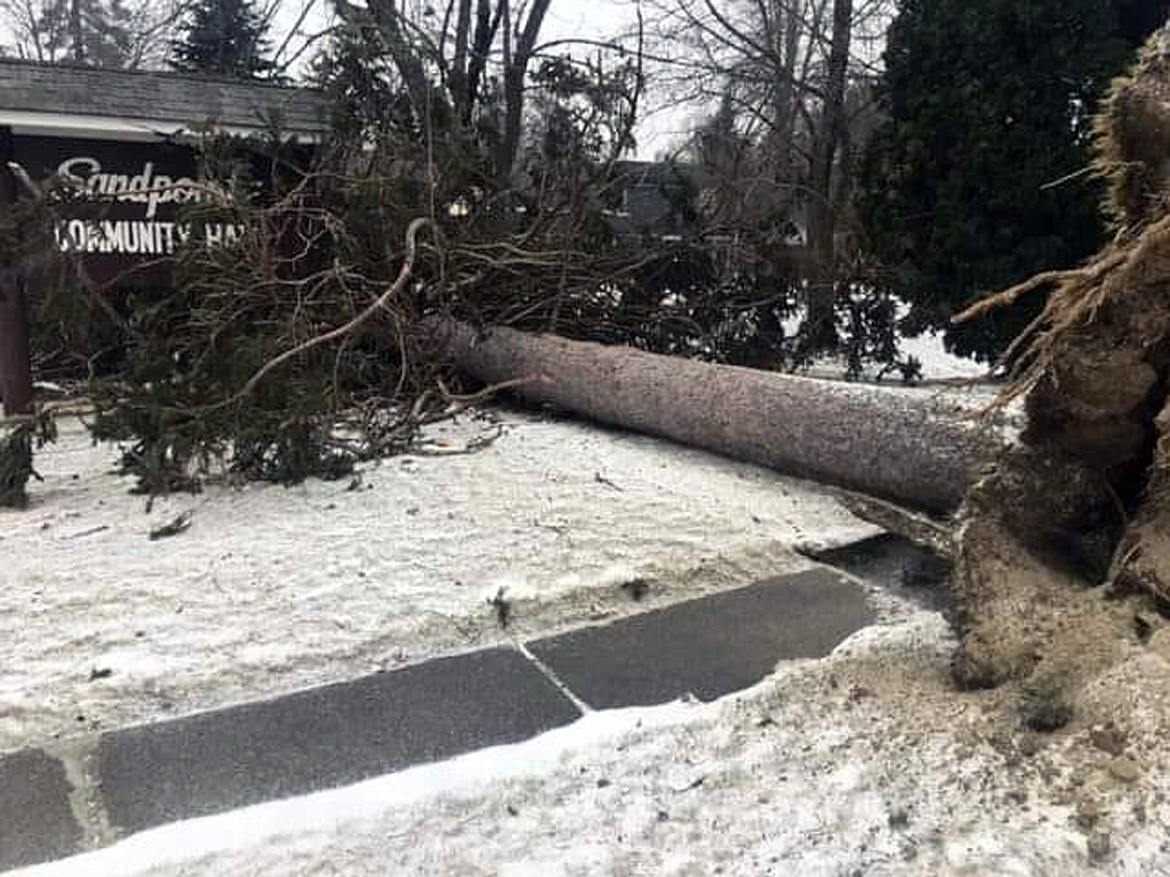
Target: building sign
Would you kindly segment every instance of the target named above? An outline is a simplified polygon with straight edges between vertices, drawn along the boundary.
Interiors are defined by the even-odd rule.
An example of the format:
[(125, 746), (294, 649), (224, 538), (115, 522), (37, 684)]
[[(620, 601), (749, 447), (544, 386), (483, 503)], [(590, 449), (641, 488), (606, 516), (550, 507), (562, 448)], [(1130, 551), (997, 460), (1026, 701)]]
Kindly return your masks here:
[[(196, 150), (184, 144), (128, 142), (14, 135), (11, 140), (11, 159), (21, 165), (35, 181), (58, 175), (72, 177), (84, 196), (60, 206), (61, 216), (54, 233), (60, 251), (81, 254), (83, 267), (92, 279), (103, 282), (144, 261), (163, 259), (174, 254), (178, 246), (189, 241), (194, 229), (180, 218), (180, 207), (206, 198), (209, 189), (198, 180)], [(243, 232), (243, 226), (227, 223), (206, 223), (197, 228), (204, 244), (212, 246), (230, 244)]]

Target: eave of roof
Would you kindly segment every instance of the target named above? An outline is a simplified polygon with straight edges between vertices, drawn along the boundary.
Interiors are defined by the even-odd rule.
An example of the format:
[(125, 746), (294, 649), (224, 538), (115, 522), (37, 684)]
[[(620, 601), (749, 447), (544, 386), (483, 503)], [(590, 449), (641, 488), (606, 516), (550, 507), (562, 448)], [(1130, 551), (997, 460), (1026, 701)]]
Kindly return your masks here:
[[(15, 135), (26, 135), (140, 142), (176, 141), (183, 142), (198, 140), (202, 132), (186, 126), (153, 119), (137, 119), (90, 115), (81, 115), (4, 110), (0, 108), (0, 126), (9, 127)], [(259, 126), (222, 125), (210, 120), (216, 132), (237, 136), (259, 136), (269, 133), (269, 129)], [(299, 132), (281, 131), (284, 136), (293, 136), (301, 142), (312, 143), (320, 141), (320, 132)]]
[(220, 131), (255, 134), (279, 128), (282, 133), (315, 140), (328, 128), (324, 98), (315, 90), (220, 78), (198, 77), (158, 71), (132, 71), (45, 64), (0, 59), (0, 123), (22, 131), (43, 133), (56, 130), (76, 136), (102, 136), (120, 139), (154, 139), (181, 131), (190, 132), (210, 122)]

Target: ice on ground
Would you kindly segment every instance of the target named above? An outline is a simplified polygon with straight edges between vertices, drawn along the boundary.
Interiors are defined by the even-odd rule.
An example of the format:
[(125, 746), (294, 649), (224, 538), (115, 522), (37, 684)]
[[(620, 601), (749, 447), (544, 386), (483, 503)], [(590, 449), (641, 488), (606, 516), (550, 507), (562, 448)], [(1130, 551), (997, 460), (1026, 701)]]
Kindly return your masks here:
[[(363, 467), (359, 479), (294, 486), (211, 485), (201, 494), (159, 498), (148, 513), (145, 498), (127, 493), (133, 482), (112, 473), (118, 450), (111, 444), (94, 445), (77, 421), (63, 421), (60, 440), (36, 456), (45, 483), (33, 485), (31, 510), (0, 512), (0, 752), (83, 732), (155, 719), (303, 687), (642, 609), (619, 585), (637, 578), (647, 583), (646, 602), (675, 600), (797, 569), (808, 563), (792, 551), (798, 543), (839, 543), (875, 532), (843, 509), (829, 490), (666, 442), (574, 422), (508, 412), (498, 416), (502, 437), (479, 453), (448, 456), (404, 456)], [(432, 429), (429, 446), (435, 454), (456, 451), (495, 426), (469, 417)], [(152, 541), (150, 532), (185, 512), (192, 513), (189, 530)], [(501, 632), (489, 599), (503, 591), (513, 628)]]

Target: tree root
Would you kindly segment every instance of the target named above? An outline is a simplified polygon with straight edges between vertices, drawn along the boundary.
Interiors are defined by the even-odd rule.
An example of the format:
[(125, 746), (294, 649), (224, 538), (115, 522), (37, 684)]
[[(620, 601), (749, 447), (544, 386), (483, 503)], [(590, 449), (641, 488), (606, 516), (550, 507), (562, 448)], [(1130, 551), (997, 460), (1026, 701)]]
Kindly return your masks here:
[(1142, 504), (1118, 544), (1109, 577), (1117, 590), (1124, 593), (1140, 592), (1149, 593), (1164, 612), (1170, 613), (1170, 401), (1166, 402), (1155, 421), (1158, 437), (1150, 469), (1151, 473)]
[(1085, 268), (1042, 272), (1023, 282), (979, 300), (951, 318), (952, 324), (960, 324), (980, 318), (994, 311), (1011, 305), (1027, 294), (1049, 287), (1060, 287), (1070, 283), (1082, 282), (1091, 278), (1093, 269)]
[[(1152, 607), (1170, 609), (1170, 204), (1163, 148), (1157, 150), (1158, 165), (1142, 166), (1113, 189), (1112, 213), (1124, 220), (1125, 230), (1091, 264), (1074, 270), (1047, 272), (984, 300), (955, 318), (962, 322), (1016, 301), (1026, 293), (1054, 287), (1039, 319), (1009, 352), (1012, 380), (997, 404), (1022, 397), (1028, 422), (1017, 443), (1004, 451), (969, 491), (960, 512), (954, 584), (961, 641), (952, 669), (960, 687), (989, 687), (1019, 679), (1023, 690), (1048, 690), (1056, 679), (1070, 706), (1082, 684), (1109, 668), (1120, 652), (1143, 641), (1134, 614)], [(1170, 92), (1170, 28), (1165, 28), (1150, 43), (1132, 78), (1119, 81), (1099, 129), (1108, 142), (1101, 149), (1115, 167), (1132, 140), (1110, 141), (1117, 128), (1158, 119), (1158, 133), (1170, 129), (1164, 96)], [(1139, 117), (1124, 116), (1136, 102), (1142, 105)], [(1138, 198), (1132, 188), (1139, 183), (1150, 187)]]
[[(1007, 452), (973, 487), (967, 497), (956, 542), (954, 586), (961, 643), (952, 667), (956, 681), (962, 688), (986, 688), (1035, 675), (1039, 671), (1080, 679), (1088, 670), (1105, 666), (1100, 649), (1108, 653), (1119, 635), (1131, 634), (1117, 606), (1104, 599), (1108, 589), (1097, 586), (1108, 563), (1112, 541), (1106, 534), (1121, 530), (1108, 500), (1097, 488), (1100, 482), (1090, 470), (1068, 463), (1057, 463), (1026, 447)], [(1107, 628), (1109, 637), (1092, 632)]]
[(855, 516), (904, 537), (914, 544), (934, 552), (949, 561), (954, 559), (956, 547), (953, 532), (949, 527), (923, 514), (915, 512), (894, 503), (863, 494), (841, 490), (840, 498), (843, 505)]

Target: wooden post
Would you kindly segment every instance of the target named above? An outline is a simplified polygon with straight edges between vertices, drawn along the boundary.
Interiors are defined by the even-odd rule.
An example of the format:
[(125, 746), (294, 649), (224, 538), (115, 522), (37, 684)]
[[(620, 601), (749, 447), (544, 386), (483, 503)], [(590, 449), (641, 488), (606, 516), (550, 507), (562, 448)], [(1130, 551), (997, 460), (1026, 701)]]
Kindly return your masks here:
[[(28, 313), (25, 279), (16, 265), (6, 268), (0, 267), (0, 396), (5, 416), (30, 414), (32, 405), (32, 389)], [(0, 211), (10, 210), (17, 200), (17, 183), (7, 164), (12, 155), (11, 128), (0, 127)]]

